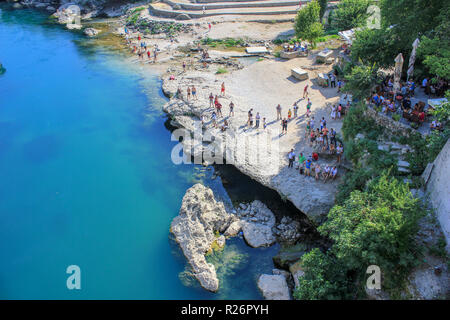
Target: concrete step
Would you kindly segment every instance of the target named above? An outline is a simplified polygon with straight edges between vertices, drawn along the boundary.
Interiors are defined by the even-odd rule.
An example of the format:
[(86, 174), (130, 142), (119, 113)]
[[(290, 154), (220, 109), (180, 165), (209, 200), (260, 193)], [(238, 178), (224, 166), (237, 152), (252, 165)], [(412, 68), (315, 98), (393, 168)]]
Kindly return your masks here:
[(294, 6), (298, 6), (298, 0), (272, 0), (260, 1), (262, 0), (255, 1), (221, 2), (200, 4), (196, 3), (197, 4), (183, 2), (182, 0), (163, 0), (161, 1), (171, 6), (175, 10), (175, 8), (192, 11), (197, 10), (202, 11), (204, 7), (206, 11), (217, 9), (242, 8), (275, 7)]

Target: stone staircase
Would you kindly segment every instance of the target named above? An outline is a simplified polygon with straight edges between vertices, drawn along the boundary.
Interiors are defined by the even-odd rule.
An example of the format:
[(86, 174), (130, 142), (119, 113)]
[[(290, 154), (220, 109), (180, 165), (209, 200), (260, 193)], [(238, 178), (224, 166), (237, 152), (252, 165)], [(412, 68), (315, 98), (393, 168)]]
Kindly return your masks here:
[[(197, 19), (206, 17), (219, 16), (231, 16), (250, 17), (254, 16), (269, 17), (273, 18), (279, 16), (289, 20), (294, 18), (299, 8), (299, 1), (295, 0), (161, 0), (160, 2), (150, 4), (149, 9), (150, 14), (156, 16), (181, 20)], [(302, 6), (305, 5), (310, 1), (302, 1)]]

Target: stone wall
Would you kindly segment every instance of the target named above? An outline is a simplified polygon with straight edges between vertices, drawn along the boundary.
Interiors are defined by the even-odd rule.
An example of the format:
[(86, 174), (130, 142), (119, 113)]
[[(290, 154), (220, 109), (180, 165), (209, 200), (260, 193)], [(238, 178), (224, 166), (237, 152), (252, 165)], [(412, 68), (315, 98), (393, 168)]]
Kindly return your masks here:
[(436, 211), (437, 216), (446, 239), (447, 245), (446, 249), (450, 254), (450, 140), (448, 140), (444, 147), (434, 161), (432, 170), (426, 186), (426, 190), (429, 195), (432, 204)]
[(368, 106), (365, 114), (375, 120), (377, 124), (390, 131), (395, 134), (399, 134), (408, 137), (415, 131), (418, 132), (420, 131), (415, 130), (409, 126), (399, 122), (391, 118), (380, 112), (378, 112), (374, 109), (372, 107)]

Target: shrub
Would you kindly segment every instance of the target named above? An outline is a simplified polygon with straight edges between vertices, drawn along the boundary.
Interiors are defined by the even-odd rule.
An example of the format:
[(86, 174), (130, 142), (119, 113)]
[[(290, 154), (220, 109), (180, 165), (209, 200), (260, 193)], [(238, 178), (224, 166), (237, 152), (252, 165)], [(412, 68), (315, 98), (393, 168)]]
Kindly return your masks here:
[(344, 118), (342, 129), (344, 140), (349, 141), (355, 137), (359, 133), (365, 134), (368, 139), (375, 140), (381, 134), (383, 129), (371, 118), (367, 117), (364, 113), (367, 107), (361, 103), (351, 107), (347, 114)]
[(348, 289), (349, 283), (345, 272), (334, 257), (323, 253), (319, 249), (315, 248), (302, 257), (302, 268), (305, 273), (305, 276), (299, 278), (299, 285), (294, 292), (294, 298), (301, 300), (305, 299), (312, 300), (332, 300), (349, 298)]
[(322, 235), (330, 237), (334, 242), (331, 251), (335, 256), (339, 264), (343, 265), (345, 269), (354, 271), (361, 282), (365, 275), (366, 268), (370, 265), (377, 265), (381, 268), (384, 278), (384, 288), (389, 290), (397, 288), (403, 283), (412, 267), (416, 265), (419, 252), (415, 239), (418, 229), (418, 220), (425, 214), (420, 202), (412, 196), (407, 185), (397, 179), (389, 177), (389, 171), (384, 171), (380, 177), (368, 183), (366, 191), (353, 191), (343, 205), (337, 205), (332, 208), (325, 223), (319, 227), (319, 231)]

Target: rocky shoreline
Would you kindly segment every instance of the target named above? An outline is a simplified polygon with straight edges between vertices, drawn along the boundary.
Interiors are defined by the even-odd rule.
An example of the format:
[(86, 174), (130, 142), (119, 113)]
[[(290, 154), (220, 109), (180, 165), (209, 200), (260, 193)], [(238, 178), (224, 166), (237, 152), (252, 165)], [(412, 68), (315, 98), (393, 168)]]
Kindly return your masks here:
[[(179, 215), (173, 219), (170, 230), (183, 252), (192, 270), (193, 275), (204, 289), (215, 293), (220, 286), (214, 265), (208, 263), (205, 256), (215, 250), (222, 250), (228, 238), (241, 235), (247, 244), (254, 248), (271, 246), (276, 242), (285, 242), (294, 243), (302, 236), (298, 231), (299, 224), (287, 218), (283, 218), (280, 223), (276, 223), (275, 215), (260, 201), (256, 200), (249, 204), (241, 204), (231, 212), (227, 212), (223, 203), (216, 200), (212, 190), (200, 184), (196, 184), (187, 190), (182, 202)], [(290, 299), (290, 292), (297, 282), (297, 278), (302, 275), (301, 269), (292, 264), (289, 270), (274, 269), (272, 275), (263, 274), (259, 276), (258, 286), (266, 299), (280, 299), (285, 300)], [(295, 262), (301, 259), (297, 256)]]

